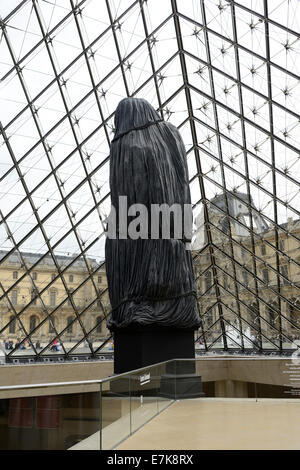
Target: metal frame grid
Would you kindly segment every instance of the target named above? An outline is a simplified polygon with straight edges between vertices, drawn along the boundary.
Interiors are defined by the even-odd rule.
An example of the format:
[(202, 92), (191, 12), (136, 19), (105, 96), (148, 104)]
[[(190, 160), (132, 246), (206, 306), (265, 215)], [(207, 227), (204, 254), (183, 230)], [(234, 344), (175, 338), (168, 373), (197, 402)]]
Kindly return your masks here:
[[(93, 278), (104, 266), (104, 220), (109, 212), (108, 163), (110, 143), (114, 132), (113, 123), (114, 111), (119, 100), (126, 96), (146, 97), (160, 113), (163, 119), (172, 121), (180, 130), (186, 145), (194, 213), (203, 215), (204, 244), (194, 252), (197, 282), (211, 272), (213, 282), (205, 292), (199, 290), (198, 304), (202, 322), (199, 334), (205, 352), (215, 349), (244, 351), (255, 347), (262, 352), (282, 352), (298, 347), (290, 337), (287, 325), (299, 336), (300, 325), (289, 317), (286, 309), (298, 307), (300, 287), (299, 228), (300, 173), (299, 132), (300, 74), (298, 56), (300, 51), (299, 4), (296, 0), (270, 1), (249, 0), (241, 2), (225, 0), (163, 0), (158, 10), (156, 0), (33, 0), (4, 1), (0, 5), (1, 103), (0, 139), (1, 177), (1, 219), (0, 234), (3, 264), (15, 254), (23, 274), (8, 286), (5, 280), (1, 283), (1, 302), (12, 316), (9, 323), (1, 324), (0, 334), (4, 333), (12, 322), (17, 322), (23, 342), (29, 340), (36, 359), (44, 356), (54, 338), (60, 339), (64, 358), (72, 356), (83, 341), (87, 342), (89, 355), (96, 358), (110, 338), (96, 349), (90, 340), (97, 326), (87, 327), (86, 317), (97, 302), (105, 322), (108, 313), (101, 301), (108, 289), (100, 291)], [(67, 303), (72, 305), (73, 319), (64, 329), (57, 330), (54, 323), (52, 340), (39, 352), (30, 338)], [(32, 274), (46, 260), (51, 260), (58, 274), (39, 289)], [(35, 293), (17, 310), (11, 299), (11, 294), (26, 278)], [(87, 275), (71, 293), (65, 275), (80, 259)], [(35, 301), (41, 302), (44, 319), (30, 332), (23, 320)], [(54, 309), (48, 306), (45, 296), (58, 280), (66, 295)], [(65, 347), (64, 335), (72, 323), (79, 325), (83, 335), (78, 343), (69, 348)], [(249, 218), (248, 224), (229, 209), (232, 196), (247, 207)], [(81, 293), (88, 282), (94, 292), (89, 303), (80, 308), (74, 300), (76, 293)], [(258, 232), (255, 227), (256, 213), (267, 222), (273, 238)], [(259, 273), (262, 265), (274, 275), (275, 284), (268, 285)], [(214, 218), (214, 212), (228, 220), (228, 232), (224, 232)], [(267, 259), (260, 255), (258, 248), (263, 242), (273, 255)], [(295, 248), (292, 254), (280, 246), (282, 237)], [(236, 252), (242, 248), (250, 260), (244, 264)], [(223, 194), (224, 208), (214, 203), (214, 197)], [(276, 323), (264, 314), (269, 307), (275, 313)], [(25, 252), (35, 253), (36, 261), (29, 264)], [(236, 226), (248, 233), (244, 238), (236, 235)], [(265, 286), (272, 297), (272, 306), (261, 288)], [(294, 268), (287, 275), (281, 268), (286, 263)], [(257, 344), (248, 336), (249, 328), (257, 335)], [(61, 264), (60, 257), (72, 253), (65, 264)], [(230, 288), (223, 283), (224, 275), (231, 280)], [(244, 282), (241, 272), (250, 278), (250, 283)], [(7, 355), (13, 357), (19, 352), (15, 349)], [(268, 327), (277, 333), (270, 338)], [(293, 218), (294, 229), (286, 222)], [(253, 324), (248, 318), (254, 312)], [(229, 270), (221, 263), (228, 261)]]

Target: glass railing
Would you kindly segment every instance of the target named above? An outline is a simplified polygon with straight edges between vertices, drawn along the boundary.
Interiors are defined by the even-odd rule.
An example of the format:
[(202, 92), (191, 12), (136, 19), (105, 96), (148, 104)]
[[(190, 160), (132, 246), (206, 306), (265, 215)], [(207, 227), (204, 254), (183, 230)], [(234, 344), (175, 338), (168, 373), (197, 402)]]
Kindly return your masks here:
[[(98, 381), (83, 381), (0, 387), (0, 396), (8, 397), (0, 399), (0, 450), (81, 450), (112, 449), (165, 409), (176, 400), (177, 372), (183, 373), (185, 367), (190, 370), (191, 366), (179, 367), (175, 359), (114, 376)], [(184, 388), (189, 391), (190, 383)], [(195, 360), (190, 361), (195, 364)]]
[(281, 359), (212, 357), (204, 359), (180, 359), (168, 361), (99, 380), (0, 387), (0, 404), (0, 450), (106, 450), (113, 449), (177, 400), (190, 398), (223, 399), (279, 399), (300, 400), (300, 361), (298, 357)]
[(161, 384), (166, 373), (168, 362), (158, 364), (116, 376), (101, 382), (101, 405), (100, 444), (100, 449), (111, 449), (136, 431), (171, 404), (175, 400), (175, 396), (171, 395), (164, 396), (161, 392)]

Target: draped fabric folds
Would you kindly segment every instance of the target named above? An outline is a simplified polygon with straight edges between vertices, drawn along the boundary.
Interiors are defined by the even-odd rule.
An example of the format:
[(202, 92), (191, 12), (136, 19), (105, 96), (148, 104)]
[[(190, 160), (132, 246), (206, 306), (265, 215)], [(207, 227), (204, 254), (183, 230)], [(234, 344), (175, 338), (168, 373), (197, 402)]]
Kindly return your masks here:
[[(148, 239), (120, 239), (118, 230), (116, 239), (107, 238), (105, 249), (107, 278), (112, 314), (107, 325), (112, 332), (117, 328), (151, 325), (180, 328), (197, 329), (200, 323), (195, 294), (194, 277), (191, 253), (186, 247), (184, 236), (180, 239), (173, 239), (171, 230), (171, 239), (150, 239), (150, 233)], [(111, 144), (110, 155), (110, 178), (111, 202), (116, 212), (116, 220), (119, 221), (121, 211), (119, 196), (126, 196), (128, 209), (132, 204), (142, 204), (147, 207), (149, 215), (149, 233), (151, 224), (151, 204), (179, 204), (182, 208), (191, 202), (185, 148), (181, 137), (176, 127), (169, 123), (162, 121), (156, 111), (145, 99), (126, 98), (118, 104), (115, 115), (115, 137)], [(127, 217), (128, 225), (135, 217)]]

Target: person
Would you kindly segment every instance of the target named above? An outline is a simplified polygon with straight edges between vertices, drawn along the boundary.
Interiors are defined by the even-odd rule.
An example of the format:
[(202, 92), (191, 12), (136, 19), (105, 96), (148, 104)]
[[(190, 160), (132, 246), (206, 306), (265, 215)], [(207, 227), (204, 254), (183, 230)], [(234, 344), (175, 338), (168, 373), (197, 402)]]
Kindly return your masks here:
[(54, 352), (57, 351), (57, 344), (58, 340), (56, 339), (55, 339), (52, 344), (50, 348), (50, 350)]

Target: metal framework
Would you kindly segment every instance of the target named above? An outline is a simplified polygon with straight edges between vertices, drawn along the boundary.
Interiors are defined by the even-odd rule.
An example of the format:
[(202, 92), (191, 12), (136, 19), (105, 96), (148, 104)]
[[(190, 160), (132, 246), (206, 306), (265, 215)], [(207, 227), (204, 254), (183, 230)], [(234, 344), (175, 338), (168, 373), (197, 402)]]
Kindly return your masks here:
[[(21, 343), (29, 342), (33, 360), (47, 356), (55, 338), (60, 341), (64, 359), (80, 353), (80, 345), (85, 344), (84, 356), (99, 357), (110, 339), (109, 335), (98, 344), (93, 343), (94, 335), (109, 314), (106, 288), (100, 289), (94, 278), (104, 270), (104, 221), (109, 211), (109, 147), (114, 133), (113, 118), (117, 103), (125, 96), (146, 97), (166, 120), (171, 120), (179, 129), (186, 144), (194, 217), (202, 223), (195, 226), (195, 247), (193, 251), (201, 324), (196, 345), (207, 354), (210, 350), (291, 353), (300, 345), (300, 88), (300, 47), (299, 2), (295, 0), (249, 0), (241, 2), (229, 0), (162, 0), (158, 8), (156, 0), (28, 0), (18, 1), (2, 0), (0, 7), (0, 46), (1, 106), (0, 127), (1, 209), (0, 244), (2, 269), (0, 276), (0, 338), (5, 339), (16, 324)], [(40, 285), (33, 274), (48, 263), (56, 274)], [(36, 347), (35, 340), (50, 321), (52, 333), (40, 349)], [(77, 265), (83, 274), (72, 291), (66, 277)], [(72, 313), (66, 324), (53, 322), (68, 303)], [(25, 281), (33, 293), (16, 303), (12, 294), (20, 292)], [(38, 323), (29, 325), (29, 318), (37, 301), (43, 314)], [(58, 285), (62, 293), (54, 306), (49, 304), (49, 293)], [(73, 324), (80, 333), (74, 342), (66, 341)], [(4, 353), (10, 361), (20, 353), (20, 345)], [(260, 216), (268, 226), (268, 230), (259, 231), (256, 224)], [(88, 321), (94, 311), (99, 313), (96, 324)], [(19, 273), (16, 279), (12, 278), (13, 269)], [(215, 201), (222, 195), (222, 205)]]

